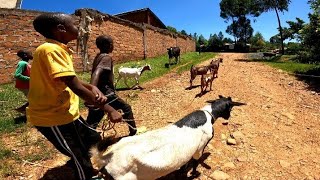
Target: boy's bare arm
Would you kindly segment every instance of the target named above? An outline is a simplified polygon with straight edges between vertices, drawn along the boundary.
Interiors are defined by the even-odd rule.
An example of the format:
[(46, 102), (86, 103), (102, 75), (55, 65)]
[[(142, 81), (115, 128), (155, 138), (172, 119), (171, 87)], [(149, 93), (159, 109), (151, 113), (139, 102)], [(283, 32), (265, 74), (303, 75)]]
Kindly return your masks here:
[(96, 87), (89, 84), (87, 84), (81, 81), (75, 76), (67, 76), (65, 77), (61, 77), (60, 79), (76, 94), (85, 101), (98, 107), (108, 113), (109, 113), (111, 121), (114, 122), (119, 122), (123, 119), (122, 118), (121, 114), (109, 105), (105, 103), (100, 103), (100, 101), (97, 101), (96, 98), (95, 94), (86, 87), (91, 87), (96, 88)]
[(92, 73), (90, 84), (96, 86), (98, 85), (100, 74), (102, 73), (103, 69), (99, 68), (95, 68), (97, 69)]
[(106, 103), (107, 99), (105, 95), (94, 85), (92, 85), (81, 80), (79, 80), (85, 88), (89, 89), (95, 96), (96, 99), (94, 100), (96, 101), (101, 104), (102, 104)]

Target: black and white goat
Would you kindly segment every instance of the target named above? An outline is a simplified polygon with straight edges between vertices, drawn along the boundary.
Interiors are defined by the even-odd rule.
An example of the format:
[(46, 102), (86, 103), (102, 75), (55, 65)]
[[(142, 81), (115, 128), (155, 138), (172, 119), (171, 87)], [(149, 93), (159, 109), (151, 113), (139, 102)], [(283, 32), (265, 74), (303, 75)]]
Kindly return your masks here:
[(137, 68), (124, 67), (120, 67), (118, 71), (118, 78), (115, 84), (115, 88), (118, 82), (121, 78), (124, 78), (124, 82), (127, 87), (129, 88), (129, 85), (127, 83), (127, 78), (135, 78), (136, 82), (136, 84), (132, 87), (139, 85), (139, 79), (141, 75), (144, 71), (149, 70), (151, 71), (151, 66), (149, 65), (145, 65), (145, 66)]
[(213, 137), (213, 123), (220, 117), (229, 120), (232, 107), (237, 106), (244, 105), (244, 103), (234, 102), (228, 97), (219, 96), (218, 100), (206, 101), (210, 103), (201, 109), (193, 112), (175, 123), (156, 130), (149, 131), (143, 134), (123, 138), (118, 142), (111, 146), (109, 150), (105, 151), (106, 148), (99, 145), (91, 149), (93, 163), (103, 172), (108, 176), (116, 180), (153, 180), (166, 175), (176, 170), (190, 162), (192, 162), (193, 173), (197, 173), (196, 169), (199, 163), (198, 161), (208, 143)]

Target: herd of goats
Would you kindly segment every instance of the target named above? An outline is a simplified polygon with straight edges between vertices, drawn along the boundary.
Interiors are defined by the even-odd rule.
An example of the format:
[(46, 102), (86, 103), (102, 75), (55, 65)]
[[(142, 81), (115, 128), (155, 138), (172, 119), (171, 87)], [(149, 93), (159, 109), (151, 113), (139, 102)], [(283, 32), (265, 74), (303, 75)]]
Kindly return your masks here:
[[(229, 119), (233, 107), (238, 106), (245, 105), (245, 103), (232, 101), (231, 97), (225, 97), (220, 95), (218, 99), (210, 100), (206, 101), (207, 104), (201, 109), (193, 111), (176, 122), (161, 128), (148, 131), (138, 135), (121, 137), (120, 138), (110, 137), (104, 139), (91, 149), (92, 162), (101, 173), (100, 175), (105, 179), (128, 180), (143, 180), (166, 179), (188, 179), (188, 171), (192, 169), (191, 176), (197, 177), (201, 174), (197, 171), (197, 167), (201, 161), (200, 159), (203, 154), (205, 148), (213, 137), (214, 133), (213, 124), (218, 118)], [(197, 75), (201, 75), (201, 92), (205, 91), (208, 84), (212, 84), (212, 80), (218, 77), (219, 64), (223, 60), (219, 58), (211, 61), (209, 65), (203, 66), (192, 66), (190, 72), (191, 73), (190, 86)], [(119, 68), (119, 75), (124, 78), (129, 77), (135, 77), (138, 83), (139, 77), (143, 71), (152, 69), (147, 65), (143, 67), (134, 69), (124, 68)], [(170, 54), (174, 48), (168, 48), (169, 58), (176, 57), (176, 62), (180, 53), (180, 49), (178, 54)]]
[[(212, 60), (209, 65), (199, 66), (194, 66), (192, 65), (190, 69), (190, 88), (192, 88), (192, 82), (196, 77), (197, 75), (201, 75), (201, 91), (200, 93), (201, 95), (206, 92), (207, 88), (210, 87), (210, 92), (212, 89), (212, 83), (214, 79), (218, 77), (218, 72), (220, 63), (222, 63), (224, 59), (220, 58), (217, 58)], [(123, 78), (125, 84), (129, 89), (129, 85), (127, 83), (127, 78), (134, 78), (136, 82), (136, 84), (132, 87), (136, 87), (139, 86), (139, 79), (143, 72), (148, 70), (152, 70), (150, 65), (146, 65), (138, 68), (120, 67), (118, 71), (118, 77), (115, 84), (115, 88), (119, 80)], [(169, 57), (169, 67), (172, 63), (171, 64), (171, 60), (174, 56), (175, 62), (176, 64), (180, 62), (180, 48), (178, 47), (169, 47), (171, 48), (167, 48)]]

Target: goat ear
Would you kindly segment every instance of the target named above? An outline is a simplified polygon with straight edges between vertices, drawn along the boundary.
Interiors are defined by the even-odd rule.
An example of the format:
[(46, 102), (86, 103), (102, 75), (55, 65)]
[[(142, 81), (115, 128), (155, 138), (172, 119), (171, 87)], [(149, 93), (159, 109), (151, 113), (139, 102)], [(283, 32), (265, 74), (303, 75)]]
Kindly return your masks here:
[(232, 101), (231, 97), (229, 95), (228, 100)]
[(221, 95), (219, 95), (220, 100), (221, 98), (225, 98)]
[(246, 105), (246, 103), (238, 102), (232, 102), (231, 105), (234, 106), (239, 106)]
[(216, 100), (209, 100), (205, 101), (208, 103), (212, 103)]

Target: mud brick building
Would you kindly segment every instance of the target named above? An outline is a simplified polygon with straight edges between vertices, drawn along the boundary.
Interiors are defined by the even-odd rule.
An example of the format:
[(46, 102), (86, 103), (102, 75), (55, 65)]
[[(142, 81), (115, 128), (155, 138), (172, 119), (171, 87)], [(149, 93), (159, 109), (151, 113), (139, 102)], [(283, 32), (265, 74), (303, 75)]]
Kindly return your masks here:
[[(104, 34), (110, 35), (114, 40), (114, 51), (112, 55), (116, 63), (147, 58), (162, 55), (167, 53), (166, 47), (175, 46), (180, 46), (182, 53), (195, 51), (195, 42), (191, 37), (173, 33), (167, 30), (165, 26), (155, 14), (150, 9), (146, 8), (141, 10), (133, 11), (130, 16), (133, 17), (136, 12), (136, 20), (143, 20), (141, 21), (129, 20), (124, 17), (121, 18), (121, 13), (116, 16), (108, 15), (92, 9), (77, 9), (73, 15), (79, 20), (80, 35), (78, 41), (71, 42), (70, 45), (75, 51), (74, 58), (75, 56), (74, 65), (77, 71), (88, 71), (95, 55), (98, 51), (95, 46), (95, 40), (97, 36)], [(21, 49), (26, 49), (34, 51), (37, 46), (44, 42), (44, 38), (33, 29), (32, 21), (37, 16), (44, 12), (28, 10), (0, 8), (0, 84), (13, 82), (13, 75), (18, 59), (16, 52)], [(143, 19), (140, 13), (148, 16)]]

